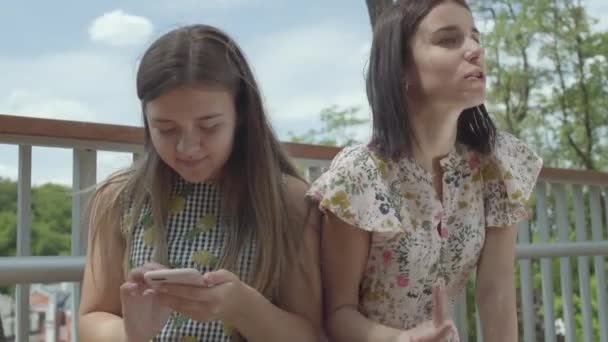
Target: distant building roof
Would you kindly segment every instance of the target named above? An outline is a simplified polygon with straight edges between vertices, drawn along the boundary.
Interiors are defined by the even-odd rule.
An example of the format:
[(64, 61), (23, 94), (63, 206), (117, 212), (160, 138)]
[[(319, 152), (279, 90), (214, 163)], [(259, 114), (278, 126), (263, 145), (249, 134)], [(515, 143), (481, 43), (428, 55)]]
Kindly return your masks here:
[(30, 303), (32, 311), (46, 311), (48, 306), (50, 296), (54, 294), (57, 300), (57, 306), (59, 310), (64, 310), (69, 309), (69, 299), (71, 295), (71, 288), (70, 283), (60, 283), (56, 284), (33, 284), (30, 290)]

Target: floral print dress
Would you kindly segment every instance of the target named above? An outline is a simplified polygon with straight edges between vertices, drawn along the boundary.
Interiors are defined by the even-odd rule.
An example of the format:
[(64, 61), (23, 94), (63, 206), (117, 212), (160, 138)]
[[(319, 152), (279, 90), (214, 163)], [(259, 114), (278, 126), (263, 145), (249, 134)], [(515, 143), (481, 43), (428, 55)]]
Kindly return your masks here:
[(321, 210), (330, 212), (352, 226), (371, 232), (370, 251), (360, 287), (359, 310), (369, 319), (394, 328), (407, 329), (431, 318), (433, 285), (440, 279), (445, 280), (447, 293), (452, 303), (465, 286), (468, 276), (474, 271), (484, 243), (486, 228), (512, 226), (527, 217), (527, 200), (532, 191), (543, 161), (522, 142), (507, 133), (498, 133), (494, 153), (484, 156), (459, 145), (440, 162), (443, 173), (443, 198), (438, 198), (430, 173), (412, 159), (407, 157), (397, 161), (385, 160), (363, 145), (348, 147), (341, 151), (332, 163), (330, 169), (314, 182), (306, 196), (318, 203)]

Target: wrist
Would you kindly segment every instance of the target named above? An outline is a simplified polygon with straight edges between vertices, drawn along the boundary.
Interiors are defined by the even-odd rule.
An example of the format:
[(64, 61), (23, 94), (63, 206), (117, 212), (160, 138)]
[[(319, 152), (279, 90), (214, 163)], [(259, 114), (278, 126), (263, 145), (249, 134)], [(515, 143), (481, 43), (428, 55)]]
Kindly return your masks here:
[(225, 317), (226, 320), (239, 330), (239, 328), (248, 322), (256, 321), (259, 320), (260, 315), (259, 310), (260, 306), (264, 304), (264, 303), (269, 301), (255, 289), (243, 282), (241, 282), (236, 286), (239, 286), (241, 294), (238, 296), (239, 300), (228, 317)]
[(140, 337), (142, 336), (130, 336), (127, 329), (123, 318), (122, 323), (122, 330), (123, 332), (121, 336), (119, 337), (121, 342), (149, 342), (150, 340), (151, 339), (147, 339)]

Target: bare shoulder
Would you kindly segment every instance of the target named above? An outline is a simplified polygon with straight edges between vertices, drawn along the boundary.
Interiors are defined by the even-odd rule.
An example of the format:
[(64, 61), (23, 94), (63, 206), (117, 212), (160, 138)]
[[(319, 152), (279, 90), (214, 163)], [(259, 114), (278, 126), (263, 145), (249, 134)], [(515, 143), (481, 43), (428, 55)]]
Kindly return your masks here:
[[(119, 225), (122, 208), (122, 204), (121, 195), (130, 175), (125, 172), (120, 172), (109, 177), (105, 180), (97, 185), (92, 191), (88, 213), (89, 228), (94, 230), (99, 229), (103, 226), (111, 225), (114, 226)], [(107, 231), (107, 229), (102, 230)]]
[(308, 211), (308, 205), (305, 199), (305, 195), (309, 187), (309, 185), (303, 180), (293, 176), (286, 175), (285, 177), (286, 199), (290, 205), (294, 206), (297, 211), (304, 214)]
[(282, 277), (278, 300), (283, 309), (291, 312), (298, 313), (310, 321), (317, 333), (321, 330), (322, 304), (322, 296), (320, 272), (319, 251), (320, 242), (318, 229), (312, 229), (318, 226), (319, 217), (311, 204), (304, 198), (309, 186), (304, 180), (291, 176), (285, 176), (286, 199), (289, 210), (295, 210), (303, 224), (298, 227), (291, 227), (302, 235), (300, 249), (294, 263)]
[(289, 175), (285, 175), (285, 185), (287, 189), (288, 194), (303, 197), (303, 196), (308, 189), (309, 186), (307, 182), (302, 179)]
[(80, 310), (81, 315), (94, 312), (106, 312), (120, 316), (121, 304), (118, 290), (124, 281), (124, 273), (115, 271), (122, 268), (124, 252), (124, 246), (120, 226), (120, 219), (121, 207), (119, 198), (128, 178), (111, 176), (106, 180), (100, 183), (92, 190), (91, 199), (88, 211), (88, 228), (90, 232), (88, 240), (86, 263), (83, 280)]

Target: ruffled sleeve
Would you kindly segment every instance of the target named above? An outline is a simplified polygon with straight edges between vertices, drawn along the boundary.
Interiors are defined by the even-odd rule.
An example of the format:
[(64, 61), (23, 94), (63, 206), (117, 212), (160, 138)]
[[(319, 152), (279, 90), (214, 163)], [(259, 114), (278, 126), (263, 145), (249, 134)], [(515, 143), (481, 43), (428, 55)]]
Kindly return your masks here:
[(482, 175), (484, 183), (483, 189), (486, 227), (504, 227), (514, 225), (528, 217), (528, 200), (534, 188), (542, 166), (542, 159), (524, 143), (508, 133), (502, 132), (498, 134), (494, 152), (488, 157), (483, 158), (482, 165)]
[(400, 226), (398, 215), (390, 200), (388, 189), (385, 181), (389, 165), (363, 145), (358, 145), (344, 148), (333, 160), (329, 170), (320, 176), (312, 185), (307, 194), (308, 199), (318, 203), (319, 209), (325, 213), (330, 212), (345, 222), (351, 225), (367, 231), (382, 232), (391, 232), (398, 231)]

